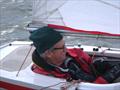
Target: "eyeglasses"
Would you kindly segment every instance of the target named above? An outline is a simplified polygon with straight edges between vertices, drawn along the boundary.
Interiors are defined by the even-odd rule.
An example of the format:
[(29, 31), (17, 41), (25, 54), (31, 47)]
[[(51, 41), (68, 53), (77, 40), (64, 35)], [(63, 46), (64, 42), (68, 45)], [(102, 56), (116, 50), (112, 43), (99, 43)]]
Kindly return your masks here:
[(51, 49), (53, 50), (58, 50), (62, 49), (65, 50), (66, 46), (64, 45), (61, 47), (56, 48), (58, 47), (54, 48)]

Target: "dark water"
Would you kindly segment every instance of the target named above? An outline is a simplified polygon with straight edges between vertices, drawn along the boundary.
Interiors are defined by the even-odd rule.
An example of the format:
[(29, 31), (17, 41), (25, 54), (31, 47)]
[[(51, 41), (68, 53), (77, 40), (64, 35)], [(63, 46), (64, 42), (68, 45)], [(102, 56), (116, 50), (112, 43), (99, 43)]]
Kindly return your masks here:
[[(32, 0), (0, 0), (0, 9), (1, 7), (0, 12), (0, 43), (1, 45), (5, 43), (7, 43), (11, 41), (18, 40), (29, 40), (29, 33), (25, 28), (26, 25), (31, 21), (32, 13)], [(102, 46), (109, 47), (113, 47), (120, 48), (120, 38), (118, 39), (105, 39), (107, 38), (100, 39), (102, 38), (97, 39), (88, 37), (67, 37), (67, 43), (72, 44), (82, 44)]]

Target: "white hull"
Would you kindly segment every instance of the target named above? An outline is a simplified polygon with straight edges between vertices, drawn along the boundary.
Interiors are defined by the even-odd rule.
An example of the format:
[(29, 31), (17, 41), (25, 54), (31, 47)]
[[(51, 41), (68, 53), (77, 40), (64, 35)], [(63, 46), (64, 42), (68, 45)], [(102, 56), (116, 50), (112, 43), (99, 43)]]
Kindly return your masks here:
[[(21, 69), (19, 73), (19, 70), (23, 62), (31, 47), (31, 43), (33, 42), (21, 41), (14, 41), (16, 42), (12, 42), (10, 46), (10, 44), (3, 46), (0, 47), (0, 80), (3, 82), (0, 82), (1, 83), (5, 82), (16, 86), (16, 89), (19, 85), (20, 86), (24, 88), (25, 87), (31, 89), (37, 89), (42, 90), (43, 87), (51, 86), (51, 87), (45, 89), (43, 90), (60, 90), (60, 88), (64, 85), (65, 85), (66, 80), (52, 77), (43, 75), (37, 74), (31, 71), (31, 67), (32, 63), (31, 56), (32, 52), (34, 49), (34, 47), (33, 47)], [(77, 85), (76, 84), (69, 87), (68, 90), (75, 90), (76, 87), (78, 87), (78, 90), (119, 90), (120, 86), (120, 80), (119, 82), (111, 84), (103, 84), (105, 85), (89, 83), (82, 82)], [(110, 57), (113, 57), (118, 58), (113, 60), (120, 60), (120, 49), (112, 48), (111, 50), (107, 50), (107, 48), (102, 48), (102, 47), (97, 51), (93, 51), (93, 48), (97, 48), (98, 47), (88, 46), (83, 46), (79, 47), (85, 49), (83, 50), (91, 54), (96, 53), (96, 55), (102, 56), (104, 50), (104, 55), (106, 55)], [(73, 46), (69, 46), (69, 48), (73, 48)], [(4, 86), (0, 86), (1, 88), (5, 88)], [(68, 86), (71, 83), (67, 83)], [(52, 88), (52, 86), (50, 85), (56, 85), (54, 86)], [(78, 46), (75, 47), (78, 48)], [(57, 85), (54, 84), (59, 84)]]

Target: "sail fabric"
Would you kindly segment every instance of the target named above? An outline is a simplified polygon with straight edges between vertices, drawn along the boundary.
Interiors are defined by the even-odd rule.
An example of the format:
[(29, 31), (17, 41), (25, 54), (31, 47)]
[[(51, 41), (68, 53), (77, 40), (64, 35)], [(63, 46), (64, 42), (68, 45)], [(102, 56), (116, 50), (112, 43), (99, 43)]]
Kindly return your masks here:
[(79, 30), (82, 32), (93, 32), (94, 34), (98, 34), (96, 31), (100, 33), (101, 32), (105, 34), (107, 33), (107, 34), (120, 36), (120, 1), (118, 0), (81, 0), (34, 0), (33, 3), (33, 17), (32, 22), (39, 25), (40, 23), (56, 25), (59, 27), (62, 26), (64, 27), (61, 29), (66, 29), (64, 28), (69, 27), (73, 29)]
[(64, 5), (65, 2), (67, 2), (67, 0), (59, 0), (61, 1), (57, 0), (34, 0), (33, 3), (33, 22), (35, 22), (37, 24), (41, 23), (48, 24), (52, 24), (63, 25), (62, 16), (60, 14), (59, 8), (63, 5)]

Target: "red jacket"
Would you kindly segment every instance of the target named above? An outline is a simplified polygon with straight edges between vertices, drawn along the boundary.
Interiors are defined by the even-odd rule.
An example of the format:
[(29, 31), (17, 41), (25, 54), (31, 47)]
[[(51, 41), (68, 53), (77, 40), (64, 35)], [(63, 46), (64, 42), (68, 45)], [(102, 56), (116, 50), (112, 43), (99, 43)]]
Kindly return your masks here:
[[(69, 55), (73, 57), (80, 65), (85, 72), (89, 74), (91, 72), (90, 69), (89, 64), (93, 63), (92, 62), (92, 60), (90, 56), (86, 53), (79, 49), (68, 49), (67, 51)], [(33, 72), (46, 75), (50, 75), (60, 78), (65, 78), (66, 79), (70, 77), (71, 76), (67, 73), (63, 73), (60, 71), (56, 69), (51, 71), (48, 71), (39, 66), (35, 64), (33, 64), (32, 68)], [(108, 83), (102, 76), (98, 76), (94, 82), (93, 83), (105, 84)]]

